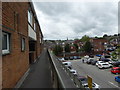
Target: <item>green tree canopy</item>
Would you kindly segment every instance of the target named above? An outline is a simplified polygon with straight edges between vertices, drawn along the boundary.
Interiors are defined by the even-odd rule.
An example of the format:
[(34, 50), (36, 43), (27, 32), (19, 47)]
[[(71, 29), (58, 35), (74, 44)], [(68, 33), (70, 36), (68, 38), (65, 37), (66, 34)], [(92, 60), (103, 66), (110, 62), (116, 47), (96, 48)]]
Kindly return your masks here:
[(67, 44), (65, 46), (65, 52), (70, 52), (70, 46), (71, 45)]
[(80, 39), (82, 42), (86, 42), (90, 40), (89, 36), (85, 35)]
[(53, 50), (54, 54), (57, 55), (61, 54), (62, 52), (62, 47), (60, 45), (56, 45)]
[(90, 42), (88, 40), (83, 47), (84, 51), (90, 53), (92, 49), (92, 46)]
[(74, 45), (76, 49), (76, 52), (78, 52), (78, 46), (79, 45), (75, 44)]

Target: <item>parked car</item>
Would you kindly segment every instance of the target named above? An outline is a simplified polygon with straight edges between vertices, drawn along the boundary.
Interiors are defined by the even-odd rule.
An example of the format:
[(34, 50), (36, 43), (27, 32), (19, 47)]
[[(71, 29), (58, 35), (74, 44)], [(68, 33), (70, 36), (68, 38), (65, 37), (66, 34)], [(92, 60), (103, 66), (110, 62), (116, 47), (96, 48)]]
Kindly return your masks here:
[(111, 56), (109, 55), (105, 55), (104, 58), (111, 60)]
[(69, 60), (69, 57), (64, 57), (65, 60)]
[(115, 79), (115, 81), (120, 83), (120, 76), (116, 76)]
[(72, 69), (72, 66), (68, 66), (67, 69), (70, 70)]
[(72, 69), (70, 69), (70, 72), (74, 74), (74, 75), (78, 75), (76, 70)]
[(73, 60), (75, 58), (72, 56), (70, 56), (70, 60)]
[[(78, 79), (86, 89), (89, 89), (88, 85), (88, 81), (86, 77), (84, 76), (78, 76)], [(92, 84), (92, 88), (96, 90), (99, 90), (100, 88), (100, 86), (94, 82)]]
[(91, 63), (92, 65), (96, 65), (97, 60), (92, 60)]
[(114, 67), (111, 69), (111, 73), (117, 74), (120, 73), (120, 67)]
[(73, 57), (76, 61), (77, 57), (77, 56), (73, 56)]
[(58, 58), (58, 60), (62, 61), (66, 61), (65, 60), (64, 58)]
[(118, 67), (120, 65), (120, 61), (115, 61), (117, 62), (113, 62), (112, 65)]
[(106, 58), (100, 58), (100, 61), (109, 62), (110, 60)]
[(101, 54), (97, 54), (96, 56), (101, 57), (102, 55)]
[[(97, 84), (93, 82), (92, 85), (92, 90), (100, 90), (100, 86)], [(90, 90), (88, 86), (88, 83), (85, 83), (83, 86), (87, 89), (85, 90)]]
[(67, 67), (71, 66), (72, 68), (72, 66), (71, 62), (62, 62), (62, 64), (63, 64)]
[(94, 55), (89, 55), (89, 58), (94, 58)]
[(91, 63), (94, 59), (93, 58), (89, 58), (86, 63), (88, 64), (92, 64)]
[(112, 66), (109, 64), (109, 63), (101, 61), (97, 61), (96, 66), (100, 69), (104, 68), (108, 68)]
[(79, 56), (77, 56), (77, 59), (81, 59), (81, 57)]

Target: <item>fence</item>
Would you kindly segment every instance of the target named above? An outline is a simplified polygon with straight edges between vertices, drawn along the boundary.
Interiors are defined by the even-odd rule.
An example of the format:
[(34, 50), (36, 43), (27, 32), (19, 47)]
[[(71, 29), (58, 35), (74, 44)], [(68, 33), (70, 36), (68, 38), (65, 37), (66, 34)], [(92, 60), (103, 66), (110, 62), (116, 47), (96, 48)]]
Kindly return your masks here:
[(82, 85), (81, 81), (79, 80), (78, 79), (76, 75), (72, 74), (68, 68), (64, 65), (63, 65), (61, 61), (59, 60), (58, 59), (49, 49), (48, 52), (48, 53), (51, 59), (50, 58), (51, 69), (52, 79), (53, 83), (52, 81), (53, 85), (53, 88), (57, 88), (59, 90), (60, 89), (65, 90), (69, 88), (73, 89), (74, 88), (76, 90), (86, 90)]

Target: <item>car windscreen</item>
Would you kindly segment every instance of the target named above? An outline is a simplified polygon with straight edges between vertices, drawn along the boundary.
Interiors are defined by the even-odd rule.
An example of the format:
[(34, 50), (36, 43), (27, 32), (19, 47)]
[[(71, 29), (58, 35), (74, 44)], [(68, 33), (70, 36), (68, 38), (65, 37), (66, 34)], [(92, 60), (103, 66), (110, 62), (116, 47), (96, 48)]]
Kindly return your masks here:
[(105, 56), (105, 58), (111, 58), (111, 56)]
[(101, 64), (104, 65), (109, 65), (107, 64)]

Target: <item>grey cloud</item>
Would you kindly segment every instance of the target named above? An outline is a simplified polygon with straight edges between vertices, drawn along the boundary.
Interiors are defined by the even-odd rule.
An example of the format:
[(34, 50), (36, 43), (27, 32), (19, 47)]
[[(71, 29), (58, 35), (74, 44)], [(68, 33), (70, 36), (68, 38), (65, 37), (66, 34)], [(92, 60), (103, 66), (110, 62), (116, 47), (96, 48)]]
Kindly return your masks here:
[[(66, 37), (75, 37), (80, 36), (80, 37), (86, 34), (89, 34), (89, 36), (102, 36), (104, 33), (111, 34), (110, 30), (111, 31), (115, 33), (118, 31), (114, 28), (117, 27), (118, 20), (117, 15), (118, 15), (117, 10), (117, 3), (110, 2), (106, 2), (96, 3), (98, 2), (90, 3), (67, 3), (59, 2), (61, 3), (55, 2), (51, 3), (53, 2), (46, 3), (40, 2), (38, 3), (34, 3), (35, 5), (36, 10), (42, 13), (43, 14), (38, 16), (40, 16), (39, 19), (41, 24), (46, 26), (46, 32), (48, 31), (49, 33), (44, 33), (46, 37), (50, 39), (50, 38), (61, 39), (62, 38), (66, 39)], [(45, 20), (43, 23), (42, 20), (43, 19)], [(46, 20), (46, 22), (50, 22), (49, 23), (45, 23)]]

